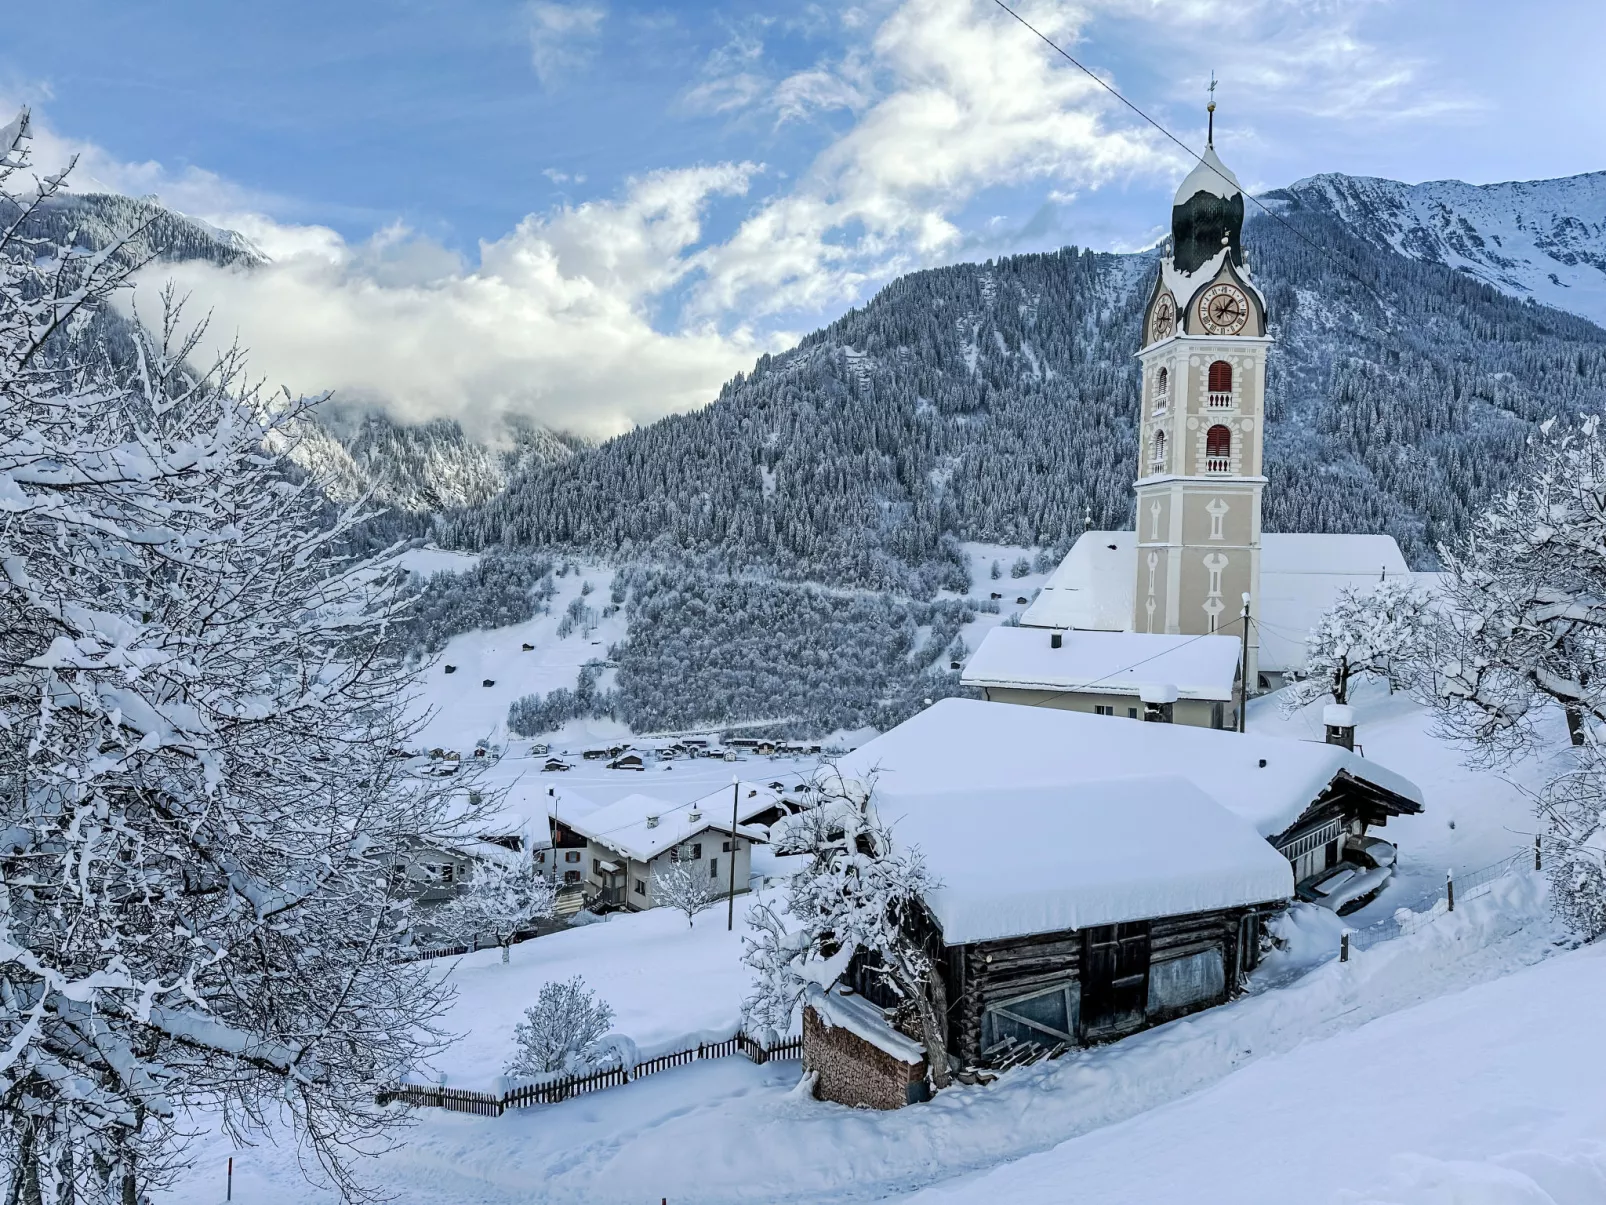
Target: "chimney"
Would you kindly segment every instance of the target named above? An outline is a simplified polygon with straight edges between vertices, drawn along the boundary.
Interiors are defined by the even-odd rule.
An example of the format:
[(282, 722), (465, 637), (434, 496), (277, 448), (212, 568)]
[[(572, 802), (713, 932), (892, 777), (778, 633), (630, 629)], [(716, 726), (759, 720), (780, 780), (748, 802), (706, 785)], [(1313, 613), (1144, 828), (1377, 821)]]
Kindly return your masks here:
[(688, 815), (688, 820), (694, 824), (700, 822), (702, 815), (701, 811), (693, 808)]
[(1060, 649), (1063, 644), (1063, 633), (1055, 631), (1051, 635), (1051, 649)]
[(1326, 743), (1339, 745), (1351, 751), (1355, 749), (1355, 719), (1354, 710), (1351, 706), (1342, 704), (1328, 704), (1323, 711), (1323, 721), (1326, 731)]
[(656, 814), (648, 814), (645, 818), (646, 827), (650, 829), (658, 827), (660, 817)]
[(1140, 698), (1144, 705), (1143, 720), (1148, 722), (1173, 723), (1173, 707), (1178, 698), (1178, 690), (1174, 684), (1160, 683), (1162, 684), (1145, 684), (1140, 687)]

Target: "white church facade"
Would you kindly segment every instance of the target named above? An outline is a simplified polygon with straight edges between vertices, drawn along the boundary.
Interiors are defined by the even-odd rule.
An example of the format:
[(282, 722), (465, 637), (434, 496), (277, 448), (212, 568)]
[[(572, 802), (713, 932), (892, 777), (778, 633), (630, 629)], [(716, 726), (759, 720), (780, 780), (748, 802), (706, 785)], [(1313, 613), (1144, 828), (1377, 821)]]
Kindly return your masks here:
[[(1212, 140), (1203, 157), (1179, 187), (1173, 204), (1171, 241), (1157, 272), (1143, 319), (1135, 531), (1085, 531), (1020, 619), (1022, 629), (1049, 630), (1034, 641), (1004, 628), (990, 633), (967, 662), (962, 682), (980, 688), (988, 699), (1154, 719), (1157, 699), (1177, 700), (1176, 722), (1236, 728), (1244, 694), (1275, 687), (1303, 666), (1305, 635), (1344, 587), (1359, 588), (1410, 572), (1394, 539), (1381, 535), (1263, 533), (1261, 521), (1267, 355), (1272, 345), (1265, 298), (1253, 282), (1240, 245), (1245, 201), (1238, 181), (1217, 155)], [(1082, 633), (1127, 633), (1126, 642), (1090, 641)], [(1229, 642), (1236, 652), (1228, 674), (1220, 651)], [(1122, 666), (1092, 674), (1114, 657)]]

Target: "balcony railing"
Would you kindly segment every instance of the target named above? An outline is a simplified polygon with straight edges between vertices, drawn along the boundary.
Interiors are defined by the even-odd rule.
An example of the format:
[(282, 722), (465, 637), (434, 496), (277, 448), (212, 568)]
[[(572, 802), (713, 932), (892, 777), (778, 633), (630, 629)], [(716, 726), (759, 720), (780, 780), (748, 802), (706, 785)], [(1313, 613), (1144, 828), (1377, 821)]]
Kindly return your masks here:
[(1154, 417), (1159, 417), (1163, 416), (1168, 412), (1169, 398), (1168, 394), (1161, 393), (1157, 395), (1154, 401), (1152, 413)]
[(1207, 409), (1219, 410), (1233, 408), (1233, 396), (1231, 392), (1224, 392), (1212, 391), (1207, 394)]
[(1230, 473), (1230, 457), (1206, 457), (1206, 471), (1210, 473)]

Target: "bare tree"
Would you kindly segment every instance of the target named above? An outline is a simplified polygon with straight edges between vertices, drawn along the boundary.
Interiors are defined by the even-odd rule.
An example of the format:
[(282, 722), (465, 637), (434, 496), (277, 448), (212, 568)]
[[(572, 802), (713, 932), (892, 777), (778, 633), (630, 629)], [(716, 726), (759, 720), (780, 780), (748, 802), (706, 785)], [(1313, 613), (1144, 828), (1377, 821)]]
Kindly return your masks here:
[(508, 865), (498, 861), (481, 861), (476, 865), (471, 879), (462, 892), (436, 910), (428, 919), (456, 939), (471, 942), (485, 934), (491, 934), (502, 950), (502, 963), (508, 963), (513, 937), (539, 919), (553, 916), (556, 891), (555, 886), (526, 862), (518, 865)]
[(852, 949), (916, 1014), (928, 1057), (928, 1072), (936, 1089), (948, 1086), (949, 1074), (944, 1023), (947, 1005), (944, 984), (920, 936), (927, 918), (924, 896), (937, 887), (917, 848), (899, 849), (888, 826), (876, 815), (872, 787), (827, 771), (815, 783), (816, 806), (790, 819), (776, 844), (779, 854), (810, 854), (810, 863), (790, 879), (784, 909), (762, 901), (750, 908), (747, 918), (756, 935), (747, 939), (744, 960), (755, 971), (755, 987), (744, 1008), (754, 1027), (787, 1030), (816, 966)]
[(663, 906), (678, 910), (687, 916), (689, 926), (693, 923), (695, 916), (711, 907), (721, 895), (717, 881), (708, 875), (699, 873), (700, 863), (677, 861), (666, 866), (661, 864), (653, 870), (651, 885), (651, 899), (654, 906)]

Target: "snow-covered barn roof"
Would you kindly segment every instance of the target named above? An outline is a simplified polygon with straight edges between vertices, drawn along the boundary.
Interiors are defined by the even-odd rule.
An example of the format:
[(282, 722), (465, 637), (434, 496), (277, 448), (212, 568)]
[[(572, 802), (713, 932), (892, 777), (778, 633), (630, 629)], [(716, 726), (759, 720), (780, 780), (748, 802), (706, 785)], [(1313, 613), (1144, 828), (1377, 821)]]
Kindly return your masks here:
[[(1287, 831), (1341, 774), (1420, 806), (1423, 794), (1411, 781), (1337, 745), (1175, 724), (1150, 723), (1058, 709), (950, 698), (941, 701), (836, 761), (835, 769), (849, 778), (867, 781), (874, 773), (877, 798), (968, 791), (977, 796), (997, 791), (1056, 787), (1141, 774), (1180, 775), (1268, 839)], [(988, 815), (978, 807), (978, 824)]]
[[(1307, 533), (1266, 533), (1262, 535), (1260, 604), (1258, 617), (1259, 663), (1262, 670), (1284, 671), (1304, 666), (1306, 634), (1344, 587), (1365, 588), (1385, 578), (1406, 577), (1410, 572), (1394, 538), (1383, 535)], [(1021, 626), (1118, 632), (1130, 629), (1137, 562), (1136, 532), (1129, 531), (1092, 531), (1083, 533), (1021, 618)]]
[(962, 789), (929, 794), (888, 793), (876, 806), (899, 846), (918, 847), (939, 886), (925, 899), (951, 945), (1287, 900), (1294, 888), (1290, 863), (1240, 816), (1234, 815), (1180, 775), (1150, 775), (1070, 783), (1057, 786)]
[[(728, 785), (692, 802), (678, 804), (645, 794), (635, 793), (568, 823), (575, 832), (639, 861), (647, 861), (709, 829), (729, 832), (733, 791)], [(737, 810), (738, 832), (750, 838), (763, 840), (762, 829), (744, 827), (748, 821), (782, 802), (781, 794), (762, 784), (743, 781), (737, 785)], [(656, 817), (656, 823), (649, 825), (649, 817)]]
[(1051, 633), (1039, 628), (999, 626), (990, 630), (967, 660), (961, 681), (967, 686), (1039, 689), (1060, 692), (1138, 695), (1144, 685), (1174, 684), (1181, 699), (1231, 701), (1242, 649), (1237, 637), (1064, 631), (1059, 649), (1052, 646)]

